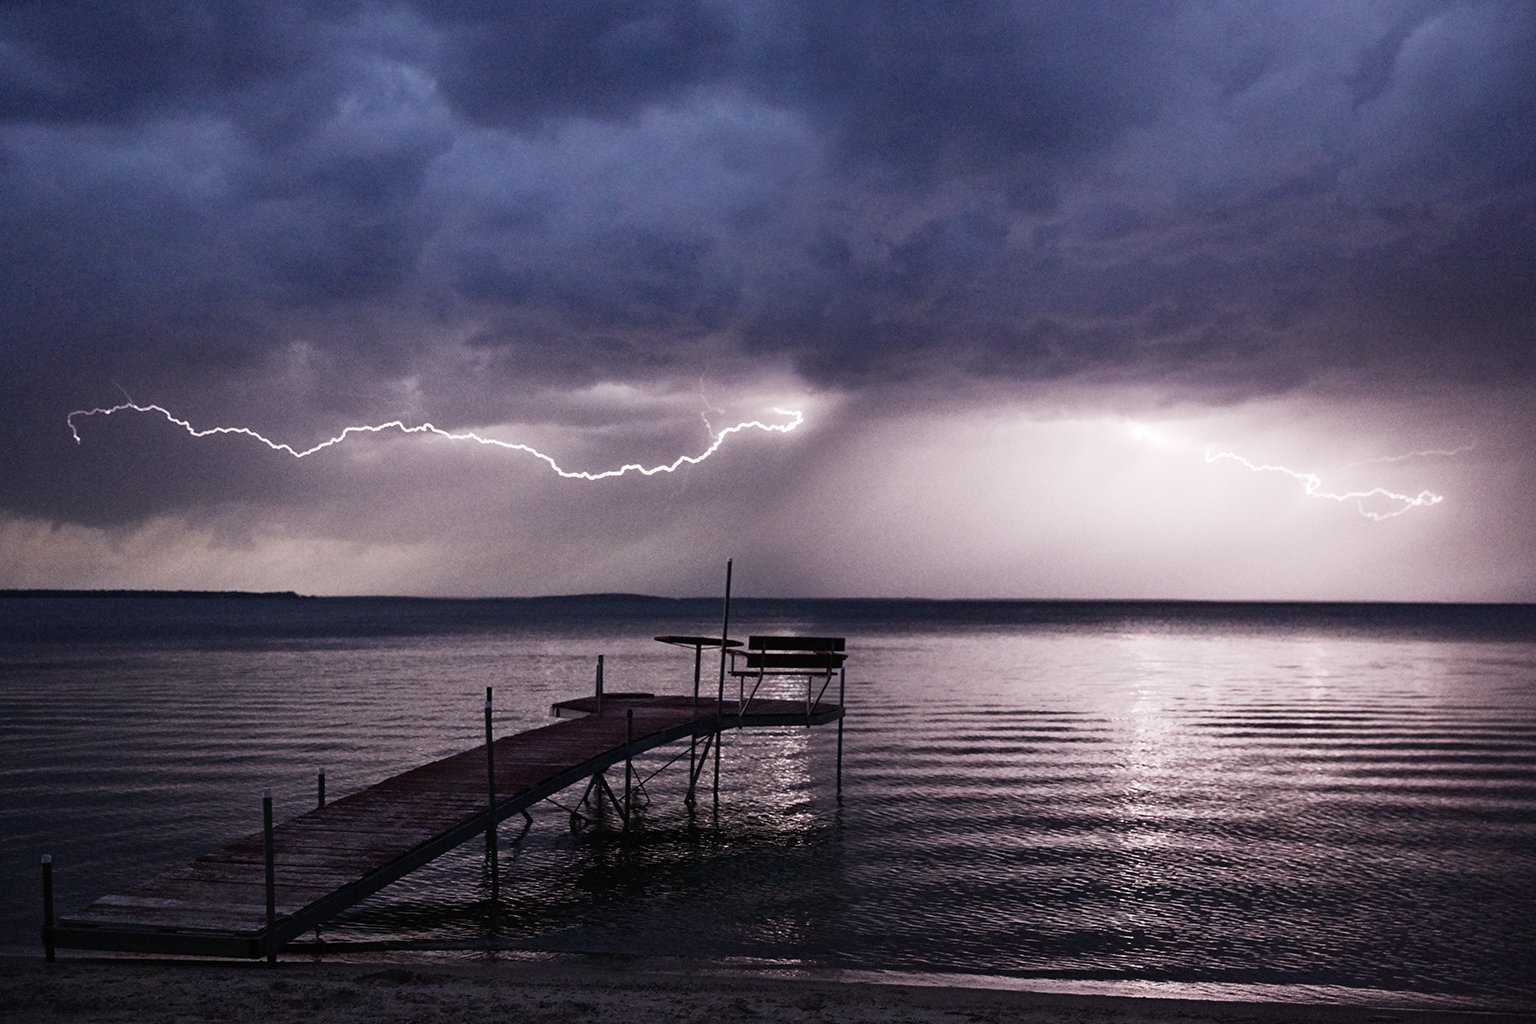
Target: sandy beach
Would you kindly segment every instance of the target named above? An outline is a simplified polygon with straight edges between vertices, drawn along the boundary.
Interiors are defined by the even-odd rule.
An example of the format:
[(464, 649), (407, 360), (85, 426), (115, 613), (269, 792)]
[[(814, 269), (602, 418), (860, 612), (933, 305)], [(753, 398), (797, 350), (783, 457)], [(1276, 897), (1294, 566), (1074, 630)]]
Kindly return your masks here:
[(418, 962), (252, 964), (68, 958), (49, 965), (42, 958), (0, 957), (0, 1004), (12, 1024), (49, 1021), (226, 1022), (304, 1021), (323, 1024), (504, 1020), (551, 1022), (699, 1022), (861, 1022), (895, 1024), (1022, 1022), (1035, 1024), (1237, 1024), (1241, 1022), (1317, 1024), (1512, 1024), (1536, 1021), (1532, 1014), (1067, 995), (962, 987), (838, 981), (759, 974), (729, 975), (620, 966), (600, 969), (513, 961), (464, 963)]

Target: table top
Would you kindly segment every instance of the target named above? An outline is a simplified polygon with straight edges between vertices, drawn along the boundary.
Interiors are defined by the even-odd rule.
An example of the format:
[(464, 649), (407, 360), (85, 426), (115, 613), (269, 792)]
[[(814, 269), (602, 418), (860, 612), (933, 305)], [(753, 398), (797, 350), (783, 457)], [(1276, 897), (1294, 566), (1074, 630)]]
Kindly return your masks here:
[(653, 638), (660, 642), (682, 646), (703, 647), (738, 647), (742, 645), (742, 641), (727, 638), (723, 643), (720, 637), (707, 637), (687, 635), (663, 635)]

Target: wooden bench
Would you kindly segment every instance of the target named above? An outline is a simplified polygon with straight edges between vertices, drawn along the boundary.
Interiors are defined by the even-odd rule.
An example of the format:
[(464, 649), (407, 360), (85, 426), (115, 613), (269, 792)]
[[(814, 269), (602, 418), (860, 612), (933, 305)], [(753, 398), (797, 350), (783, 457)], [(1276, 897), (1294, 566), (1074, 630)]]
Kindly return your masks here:
[[(732, 661), (730, 673), (739, 680), (738, 709), (743, 715), (765, 680), (771, 677), (804, 678), (806, 687), (806, 711), (808, 720), (814, 708), (825, 694), (835, 676), (839, 682), (838, 706), (842, 706), (844, 695), (845, 637), (751, 635), (744, 647), (728, 649)], [(746, 692), (746, 681), (754, 681), (750, 693)], [(821, 680), (821, 688), (813, 692), (815, 680)]]

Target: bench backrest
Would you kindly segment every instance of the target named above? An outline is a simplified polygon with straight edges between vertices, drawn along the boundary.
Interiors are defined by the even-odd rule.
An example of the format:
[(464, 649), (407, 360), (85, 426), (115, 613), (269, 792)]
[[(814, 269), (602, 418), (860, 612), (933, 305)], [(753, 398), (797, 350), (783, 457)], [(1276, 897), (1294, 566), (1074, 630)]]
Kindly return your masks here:
[(845, 650), (845, 638), (840, 637), (785, 636), (779, 635), (753, 635), (748, 637), (747, 650), (780, 651), (804, 651), (841, 652)]
[(789, 674), (824, 673), (841, 667), (846, 659), (844, 637), (822, 637), (754, 635), (749, 637), (746, 648), (734, 652), (736, 664), (733, 671), (739, 674), (778, 673)]

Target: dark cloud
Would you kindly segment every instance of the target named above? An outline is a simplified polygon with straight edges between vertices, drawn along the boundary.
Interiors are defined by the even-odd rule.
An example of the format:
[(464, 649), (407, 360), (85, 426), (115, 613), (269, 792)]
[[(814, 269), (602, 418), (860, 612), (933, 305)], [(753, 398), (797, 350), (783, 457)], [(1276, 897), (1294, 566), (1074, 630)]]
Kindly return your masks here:
[(1389, 13), (1389, 19), (1360, 50), (1354, 69), (1345, 80), (1355, 107), (1381, 97), (1392, 84), (1395, 69), (1405, 44), (1434, 12), (1435, 6), (1432, 2), (1402, 3)]
[(130, 0), (104, 5), (38, 2), (9, 3), (0, 14), (5, 61), (0, 67), (0, 116), (30, 120), (112, 122), (163, 115), (167, 109), (202, 109), (263, 85), (303, 74), (309, 63), (321, 58), (331, 26), (360, 7), (355, 2), (301, 5), (179, 0)]
[(475, 0), (421, 3), (421, 16), (443, 31), (440, 82), (455, 106), (469, 118), (482, 123), (536, 126), (561, 117), (614, 118), (629, 116), (650, 105), (679, 99), (691, 90), (716, 81), (728, 67), (734, 29), (721, 6), (699, 0), (668, 0), (639, 4), (616, 0), (538, 0), (513, 5)]
[(1019, 182), (1018, 194), (1033, 195), (1029, 180), (1102, 147), (1151, 109), (1168, 71), (1162, 60), (1163, 39), (1178, 7), (1090, 2), (1012, 3), (968, 0), (955, 3), (778, 4), (755, 12), (752, 27), (767, 30), (744, 41), (748, 60), (744, 82), (770, 104), (787, 104), (804, 111), (822, 126), (845, 166), (898, 187), (933, 186), (947, 176), (987, 173), (1004, 183)]

